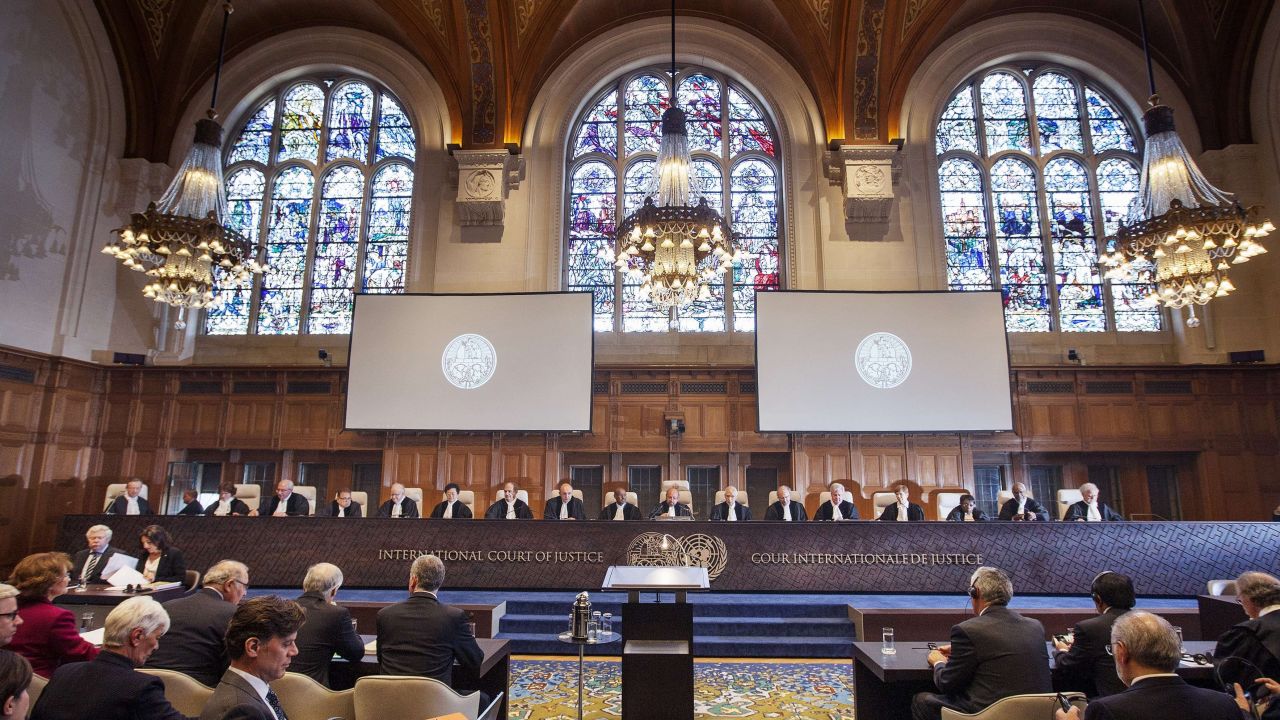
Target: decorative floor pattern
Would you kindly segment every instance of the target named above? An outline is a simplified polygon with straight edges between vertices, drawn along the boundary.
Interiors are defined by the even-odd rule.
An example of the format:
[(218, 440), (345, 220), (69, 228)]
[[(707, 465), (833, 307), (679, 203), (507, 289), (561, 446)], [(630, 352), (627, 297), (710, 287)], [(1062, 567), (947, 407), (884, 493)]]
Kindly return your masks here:
[[(773, 720), (844, 720), (853, 716), (852, 678), (849, 660), (803, 660), (773, 661), (718, 659), (695, 659), (695, 717), (700, 718), (759, 718)], [(514, 656), (511, 663), (509, 720), (576, 720), (577, 660), (560, 657), (538, 656)], [(615, 658), (587, 659), (584, 665), (584, 718), (621, 718), (620, 661)]]

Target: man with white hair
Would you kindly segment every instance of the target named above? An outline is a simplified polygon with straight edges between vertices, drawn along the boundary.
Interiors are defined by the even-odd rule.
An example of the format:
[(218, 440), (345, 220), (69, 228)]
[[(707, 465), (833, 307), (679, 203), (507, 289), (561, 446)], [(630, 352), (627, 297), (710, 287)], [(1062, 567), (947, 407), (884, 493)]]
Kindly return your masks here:
[(776, 493), (777, 500), (767, 508), (764, 518), (767, 521), (802, 522), (808, 519), (806, 510), (801, 502), (791, 500), (791, 489), (786, 485), (780, 485)]
[[(1178, 635), (1171, 625), (1159, 616), (1143, 611), (1133, 610), (1116, 619), (1111, 630), (1111, 651), (1114, 655), (1117, 674), (1127, 689), (1119, 693), (1091, 700), (1082, 716), (1087, 720), (1240, 720), (1245, 717), (1230, 696), (1222, 692), (1190, 686), (1175, 673), (1182, 657)], [(1068, 712), (1055, 710), (1055, 720), (1079, 720), (1081, 716), (1077, 707)]]
[(250, 516), (308, 516), (310, 512), (310, 504), (306, 498), (293, 492), (294, 488), (293, 480), (283, 479), (276, 484), (276, 493), (263, 499), (258, 509), (250, 512)]
[(117, 551), (109, 545), (113, 533), (110, 527), (99, 524), (91, 527), (86, 531), (87, 548), (78, 552), (74, 557), (72, 563), (70, 584), (77, 584), (82, 578), (84, 583), (105, 583), (102, 574)]
[(97, 720), (132, 720), (139, 717), (154, 720), (185, 720), (184, 716), (173, 708), (165, 696), (163, 683), (158, 677), (134, 671), (142, 666), (157, 648), (170, 623), (165, 609), (151, 597), (134, 596), (117, 605), (105, 619), (103, 649), (94, 660), (63, 665), (55, 671), (32, 712), (33, 720), (78, 720), (91, 717)]
[(1079, 488), (1083, 499), (1069, 506), (1063, 517), (1063, 521), (1086, 521), (1090, 522), (1113, 521), (1123, 521), (1124, 517), (1117, 513), (1104, 503), (1099, 502), (1099, 489), (1097, 485), (1092, 483), (1086, 483)]
[(820, 505), (815, 515), (815, 521), (827, 521), (858, 520), (860, 516), (856, 507), (846, 496), (845, 489), (841, 483), (832, 483), (830, 487), (830, 499)]
[(7, 646), (14, 636), (18, 627), (24, 622), (18, 613), (17, 598), (19, 593), (17, 589), (11, 585), (0, 583), (0, 647)]
[[(1239, 602), (1249, 619), (1230, 628), (1218, 640), (1214, 653), (1221, 674), (1225, 682), (1239, 682), (1247, 686), (1260, 676), (1275, 679), (1280, 678), (1280, 579), (1262, 572), (1245, 572), (1236, 579), (1236, 592)], [(1274, 703), (1280, 710), (1280, 699)]]
[(445, 568), (442, 561), (434, 555), (421, 555), (411, 565), (408, 587), (410, 598), (384, 608), (377, 614), (377, 655), (383, 674), (428, 677), (450, 684), (454, 661), (472, 671), (478, 669), (483, 658), (483, 652), (477, 644), (466, 614), (463, 610), (442, 604), (437, 597), (444, 580)]
[(927, 659), (933, 670), (934, 682), (941, 694), (925, 692), (914, 695), (911, 708), (913, 720), (940, 720), (942, 707), (947, 707), (966, 713), (977, 713), (1001, 698), (1022, 694), (1051, 692), (1052, 686), (1043, 626), (1039, 621), (1024, 617), (1007, 607), (1013, 596), (1012, 582), (1005, 573), (995, 567), (981, 567), (972, 574), (968, 592), (975, 617), (952, 627), (950, 643), (930, 652)]
[(192, 594), (172, 600), (165, 604), (171, 623), (169, 639), (161, 649), (152, 655), (146, 666), (182, 672), (211, 687), (216, 686), (229, 663), (223, 638), (235, 609), (247, 592), (249, 580), (248, 569), (244, 564), (233, 560), (223, 560), (210, 567), (204, 576), (202, 589)]
[(724, 489), (724, 501), (714, 506), (708, 520), (717, 521), (748, 521), (752, 520), (750, 508), (737, 502), (737, 491), (735, 487), (729, 486)]
[(380, 506), (377, 515), (383, 518), (417, 518), (421, 516), (416, 503), (413, 499), (406, 496), (406, 490), (404, 485), (400, 483), (392, 483), (391, 488), (391, 497)]
[(146, 498), (140, 496), (143, 485), (141, 479), (133, 478), (126, 483), (126, 489), (124, 494), (117, 496), (107, 508), (106, 513), (117, 515), (149, 515), (154, 514)]
[(298, 652), (290, 667), (290, 671), (307, 675), (328, 687), (330, 662), (335, 653), (350, 663), (358, 662), (364, 656), (364, 645), (353, 625), (349, 609), (336, 604), (336, 595), (343, 582), (343, 574), (337, 566), (329, 563), (318, 563), (309, 568), (303, 582), (303, 594), (294, 600), (305, 612), (306, 621), (299, 630), (296, 642)]

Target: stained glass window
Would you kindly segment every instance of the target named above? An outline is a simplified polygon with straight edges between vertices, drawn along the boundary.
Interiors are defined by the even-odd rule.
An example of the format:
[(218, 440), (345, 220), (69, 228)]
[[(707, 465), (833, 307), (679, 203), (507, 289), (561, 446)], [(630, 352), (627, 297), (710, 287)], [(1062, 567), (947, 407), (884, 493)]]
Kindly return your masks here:
[[(577, 120), (568, 149), (566, 290), (588, 290), (594, 294), (594, 326), (597, 331), (664, 332), (672, 329), (694, 332), (755, 331), (755, 294), (781, 288), (780, 175), (774, 131), (760, 104), (726, 76), (703, 69), (684, 68), (672, 79), (668, 70), (646, 70), (621, 78), (599, 94)], [(711, 297), (671, 312), (657, 308), (641, 293), (640, 279), (615, 270), (610, 254), (615, 224), (639, 207), (650, 192), (661, 133), (660, 118), (671, 102), (673, 84), (675, 100), (686, 113), (693, 166), (693, 182), (738, 234), (743, 258), (736, 270), (709, 284)]]
[(1099, 88), (1072, 71), (1048, 67), (996, 67), (970, 79), (954, 92), (938, 118), (935, 146), (939, 162), (939, 185), (949, 290), (1001, 290), (1008, 332), (1046, 332), (1161, 331), (1162, 312), (1144, 297), (1151, 290), (1151, 269), (1131, 283), (1104, 282), (1097, 261), (1104, 238), (1114, 233), (1137, 193), (1139, 158), (1131, 123)]
[(312, 334), (349, 333), (353, 300), (356, 292), (401, 293), (405, 290), (413, 185), (414, 129), (399, 103), (384, 89), (361, 79), (338, 78), (290, 83), (270, 93), (240, 129), (226, 156), (227, 224), (263, 248), (268, 270), (258, 279), (235, 285), (217, 277), (216, 289), (222, 303), (206, 312), (206, 334)]

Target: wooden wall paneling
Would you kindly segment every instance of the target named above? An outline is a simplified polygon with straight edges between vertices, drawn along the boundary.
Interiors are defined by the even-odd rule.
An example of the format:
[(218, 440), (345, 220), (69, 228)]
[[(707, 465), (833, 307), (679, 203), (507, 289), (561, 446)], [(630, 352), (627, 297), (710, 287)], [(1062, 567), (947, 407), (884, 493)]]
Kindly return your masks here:
[(6, 381), (0, 381), (0, 431), (25, 433), (38, 424), (41, 389), (37, 385)]
[(1022, 398), (1018, 432), (1027, 448), (1048, 451), (1056, 449), (1069, 450), (1083, 450), (1079, 427), (1079, 411), (1075, 397), (1045, 396), (1029, 396)]
[(1243, 423), (1251, 448), (1265, 448), (1273, 453), (1280, 433), (1278, 429), (1274, 402), (1265, 396), (1246, 396), (1241, 403), (1241, 413), (1243, 417)]
[(141, 395), (134, 400), (134, 409), (131, 420), (131, 444), (145, 443), (155, 445), (168, 443), (170, 439), (170, 424), (167, 420), (168, 415), (167, 411), (168, 403), (163, 395)]
[[(222, 447), (222, 433), (225, 401), (222, 395), (192, 395), (173, 399), (171, 443), (177, 447), (196, 448), (213, 448)], [(261, 447), (260, 443), (249, 443), (250, 447)]]
[(324, 396), (313, 398), (287, 398), (281, 403), (282, 419), (279, 437), (274, 439), (274, 447), (286, 446), (313, 449), (329, 448), (331, 436), (336, 434), (342, 423), (340, 404), (337, 398)]
[[(274, 396), (233, 396), (227, 399), (224, 442), (229, 447), (246, 447), (261, 446), (276, 435), (275, 426), (279, 402)], [(288, 445), (292, 443), (292, 438), (282, 438), (282, 443)]]
[[(383, 466), (384, 470), (384, 497), (379, 498), (379, 504), (390, 494), (385, 490), (392, 484), (397, 482), (409, 487), (424, 487), (424, 498), (428, 489), (439, 490), (443, 485), (437, 485), (439, 452), (438, 447), (398, 446), (384, 451)], [(458, 482), (465, 489), (470, 489), (466, 484)], [(388, 468), (392, 473), (388, 478)]]
[[(0, 470), (0, 535), (8, 539), (4, 543), (0, 543), (0, 569), (4, 570), (3, 576), (8, 577), (8, 569), (23, 556), (24, 543), (17, 541), (26, 529), (24, 519), (31, 515), (27, 511), (27, 503), (30, 495), (23, 475)], [(3, 445), (0, 445), (0, 455), (5, 452)]]
[(727, 443), (729, 435), (729, 404), (723, 399), (712, 401), (691, 401), (683, 398), (677, 407), (684, 414), (685, 432), (680, 439), (683, 446), (713, 446), (717, 448), (723, 447)]
[(1083, 399), (1081, 403), (1082, 427), (1086, 450), (1117, 450), (1141, 448), (1146, 450), (1144, 421), (1138, 414), (1136, 400), (1130, 396), (1122, 399), (1109, 399), (1105, 400)]

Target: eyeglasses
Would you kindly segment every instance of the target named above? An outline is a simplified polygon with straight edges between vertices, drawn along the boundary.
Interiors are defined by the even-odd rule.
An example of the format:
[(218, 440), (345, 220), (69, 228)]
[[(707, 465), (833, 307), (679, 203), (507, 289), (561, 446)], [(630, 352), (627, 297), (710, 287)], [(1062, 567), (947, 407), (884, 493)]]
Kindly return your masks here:
[(245, 581), (240, 580), (235, 578), (230, 581), (232, 582), (242, 584), (246, 592), (249, 588), (249, 584)]
[(19, 614), (17, 610), (7, 613), (0, 613), (0, 619), (6, 619), (11, 622), (15, 621)]

